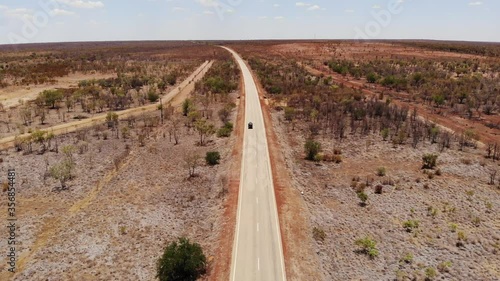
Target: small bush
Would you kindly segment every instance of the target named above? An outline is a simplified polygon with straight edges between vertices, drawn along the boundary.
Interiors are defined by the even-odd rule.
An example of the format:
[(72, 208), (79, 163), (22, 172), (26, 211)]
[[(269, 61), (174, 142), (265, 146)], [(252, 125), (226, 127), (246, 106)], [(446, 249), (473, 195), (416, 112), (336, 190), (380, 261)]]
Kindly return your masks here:
[(365, 206), (368, 199), (368, 195), (362, 191), (357, 193), (358, 198), (361, 200), (361, 206)]
[(419, 222), (415, 220), (408, 220), (403, 223), (403, 227), (405, 228), (407, 232), (412, 232), (413, 230), (418, 228), (419, 224)]
[(149, 92), (148, 93), (148, 97), (147, 95), (148, 100), (152, 103), (157, 102), (159, 100), (159, 96), (156, 92), (152, 91), (151, 91)]
[(454, 233), (454, 231), (455, 233), (458, 227), (458, 225), (454, 223), (450, 223), (449, 225), (450, 229), (450, 231)]
[(321, 150), (321, 144), (313, 140), (307, 140), (304, 147), (305, 148), (306, 158), (307, 160), (314, 161), (316, 160), (316, 157)]
[(425, 270), (426, 280), (431, 280), (437, 276), (436, 270), (432, 267), (429, 267)]
[(441, 273), (448, 272), (449, 272), (449, 269), (452, 265), (453, 264), (449, 261), (445, 261), (447, 262), (441, 262), (437, 267), (438, 271), (443, 272)]
[(217, 137), (221, 138), (224, 137), (230, 137), (233, 130), (233, 124), (230, 122), (226, 122), (223, 127), (218, 130), (217, 133)]
[(390, 132), (391, 131), (387, 128), (384, 128), (381, 132), (382, 137), (385, 142), (389, 136)]
[(464, 232), (460, 231), (459, 233), (458, 231), (457, 238), (458, 240), (462, 241), (466, 241), (467, 239), (467, 238)]
[(386, 174), (386, 168), (384, 167), (381, 167), (377, 168), (377, 175), (381, 177), (385, 176)]
[(434, 154), (426, 154), (422, 157), (423, 163), (423, 169), (433, 169), (436, 167), (438, 155)]
[(479, 217), (475, 217), (472, 221), (472, 222), (475, 227), (479, 227), (481, 223), (481, 219)]
[(403, 263), (411, 264), (413, 261), (413, 255), (410, 253), (406, 254), (403, 258), (401, 258), (400, 262), (405, 262)]
[(376, 248), (376, 241), (368, 237), (364, 237), (366, 238), (359, 239), (355, 241), (355, 243), (356, 245), (362, 247), (361, 252), (371, 257), (369, 258), (374, 258), (378, 256), (379, 254), (378, 250)]
[(375, 186), (375, 193), (378, 194), (382, 194), (383, 192), (383, 185), (382, 185), (378, 184), (380, 185)]
[(211, 166), (213, 166), (218, 165), (221, 157), (219, 152), (207, 152), (206, 155), (205, 159), (207, 164)]
[(156, 277), (161, 281), (179, 280), (194, 281), (198, 279), (205, 271), (206, 267), (206, 258), (200, 245), (196, 243), (192, 243), (186, 238), (179, 238), (178, 240), (171, 243), (166, 247), (162, 256), (157, 263), (157, 273)]
[(368, 74), (366, 78), (368, 83), (375, 83), (377, 80), (378, 79), (376, 74), (373, 72), (372, 72)]
[(326, 234), (323, 229), (315, 227), (313, 229), (313, 237), (316, 241), (320, 241), (323, 242), (326, 238)]

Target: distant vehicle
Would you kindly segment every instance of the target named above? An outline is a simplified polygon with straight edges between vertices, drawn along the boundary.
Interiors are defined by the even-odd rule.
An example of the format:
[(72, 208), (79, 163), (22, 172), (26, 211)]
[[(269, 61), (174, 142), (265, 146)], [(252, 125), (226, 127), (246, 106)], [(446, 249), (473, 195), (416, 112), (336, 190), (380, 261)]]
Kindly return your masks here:
[(248, 124), (248, 129), (253, 129), (253, 124), (254, 123), (250, 122)]

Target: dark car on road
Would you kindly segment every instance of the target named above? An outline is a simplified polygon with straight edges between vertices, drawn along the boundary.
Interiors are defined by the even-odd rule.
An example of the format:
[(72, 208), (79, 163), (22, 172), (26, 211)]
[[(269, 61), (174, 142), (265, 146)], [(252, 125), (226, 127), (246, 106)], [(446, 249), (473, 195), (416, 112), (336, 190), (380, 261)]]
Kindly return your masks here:
[(254, 123), (250, 122), (248, 124), (248, 129), (253, 129), (253, 124)]

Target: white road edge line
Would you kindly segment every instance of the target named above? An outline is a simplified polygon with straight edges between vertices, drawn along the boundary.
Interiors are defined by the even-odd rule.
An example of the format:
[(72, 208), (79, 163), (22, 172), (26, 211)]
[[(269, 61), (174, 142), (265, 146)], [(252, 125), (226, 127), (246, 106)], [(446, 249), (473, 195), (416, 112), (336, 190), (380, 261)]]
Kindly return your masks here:
[[(246, 130), (244, 130), (243, 133), (242, 159), (241, 163), (240, 178), (239, 193), (238, 202), (237, 221), (236, 234), (235, 232), (236, 239), (234, 239), (233, 249), (234, 253), (234, 258), (232, 261), (235, 265), (233, 268), (232, 277), (232, 281), (235, 281), (236, 273), (236, 264), (238, 252), (238, 246), (237, 248), (239, 238), (241, 213), (241, 205), (243, 192), (242, 191), (242, 185), (244, 177), (243, 173), (244, 169), (244, 163), (243, 159), (245, 159), (245, 145), (246, 143), (245, 138)], [(245, 114), (244, 118), (245, 120), (244, 124), (246, 124), (246, 116), (247, 112), (246, 108), (247, 104), (246, 95), (245, 91)], [(234, 59), (239, 66), (238, 62), (232, 53), (232, 50), (225, 47), (222, 47), (232, 54)], [(245, 89), (246, 85), (242, 74), (241, 78), (243, 82), (242, 88)], [(243, 70), (240, 72), (243, 73)]]
[(260, 271), (260, 258), (257, 259), (258, 267), (258, 271)]

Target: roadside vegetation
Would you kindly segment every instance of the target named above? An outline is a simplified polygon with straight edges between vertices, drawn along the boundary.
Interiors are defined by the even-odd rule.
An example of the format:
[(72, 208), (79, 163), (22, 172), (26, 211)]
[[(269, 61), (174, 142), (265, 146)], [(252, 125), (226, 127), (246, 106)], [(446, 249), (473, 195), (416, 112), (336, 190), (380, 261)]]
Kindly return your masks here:
[[(236, 49), (245, 55), (259, 79), (272, 112), (274, 126), (288, 167), (293, 171), (292, 180), (307, 206), (311, 225), (321, 225), (310, 234), (315, 250), (311, 254), (319, 259), (318, 265), (326, 279), (366, 279), (409, 280), (466, 279), (470, 276), (487, 280), (493, 278), (495, 273), (484, 269), (481, 264), (496, 265), (497, 239), (493, 237), (494, 213), (500, 206), (487, 199), (498, 194), (498, 145), (494, 142), (481, 143), (483, 135), (476, 126), (468, 126), (461, 130), (453, 131), (425, 118), (430, 111), (456, 121), (455, 116), (469, 120), (497, 120), (496, 98), (498, 89), (497, 60), (458, 58), (451, 53), (450, 58), (432, 58), (431, 52), (404, 55), (387, 53), (384, 57), (361, 52), (379, 48), (406, 50), (401, 45), (380, 43), (355, 44), (351, 42), (338, 42), (321, 44), (295, 43), (275, 44), (269, 42), (262, 45), (267, 49), (266, 55), (255, 45), (239, 45)], [(475, 265), (466, 269), (458, 265), (473, 257)], [(480, 240), (483, 250), (479, 253), (476, 247)], [(362, 259), (360, 255), (367, 255), (371, 260)], [(474, 246), (469, 235), (474, 235)]]

